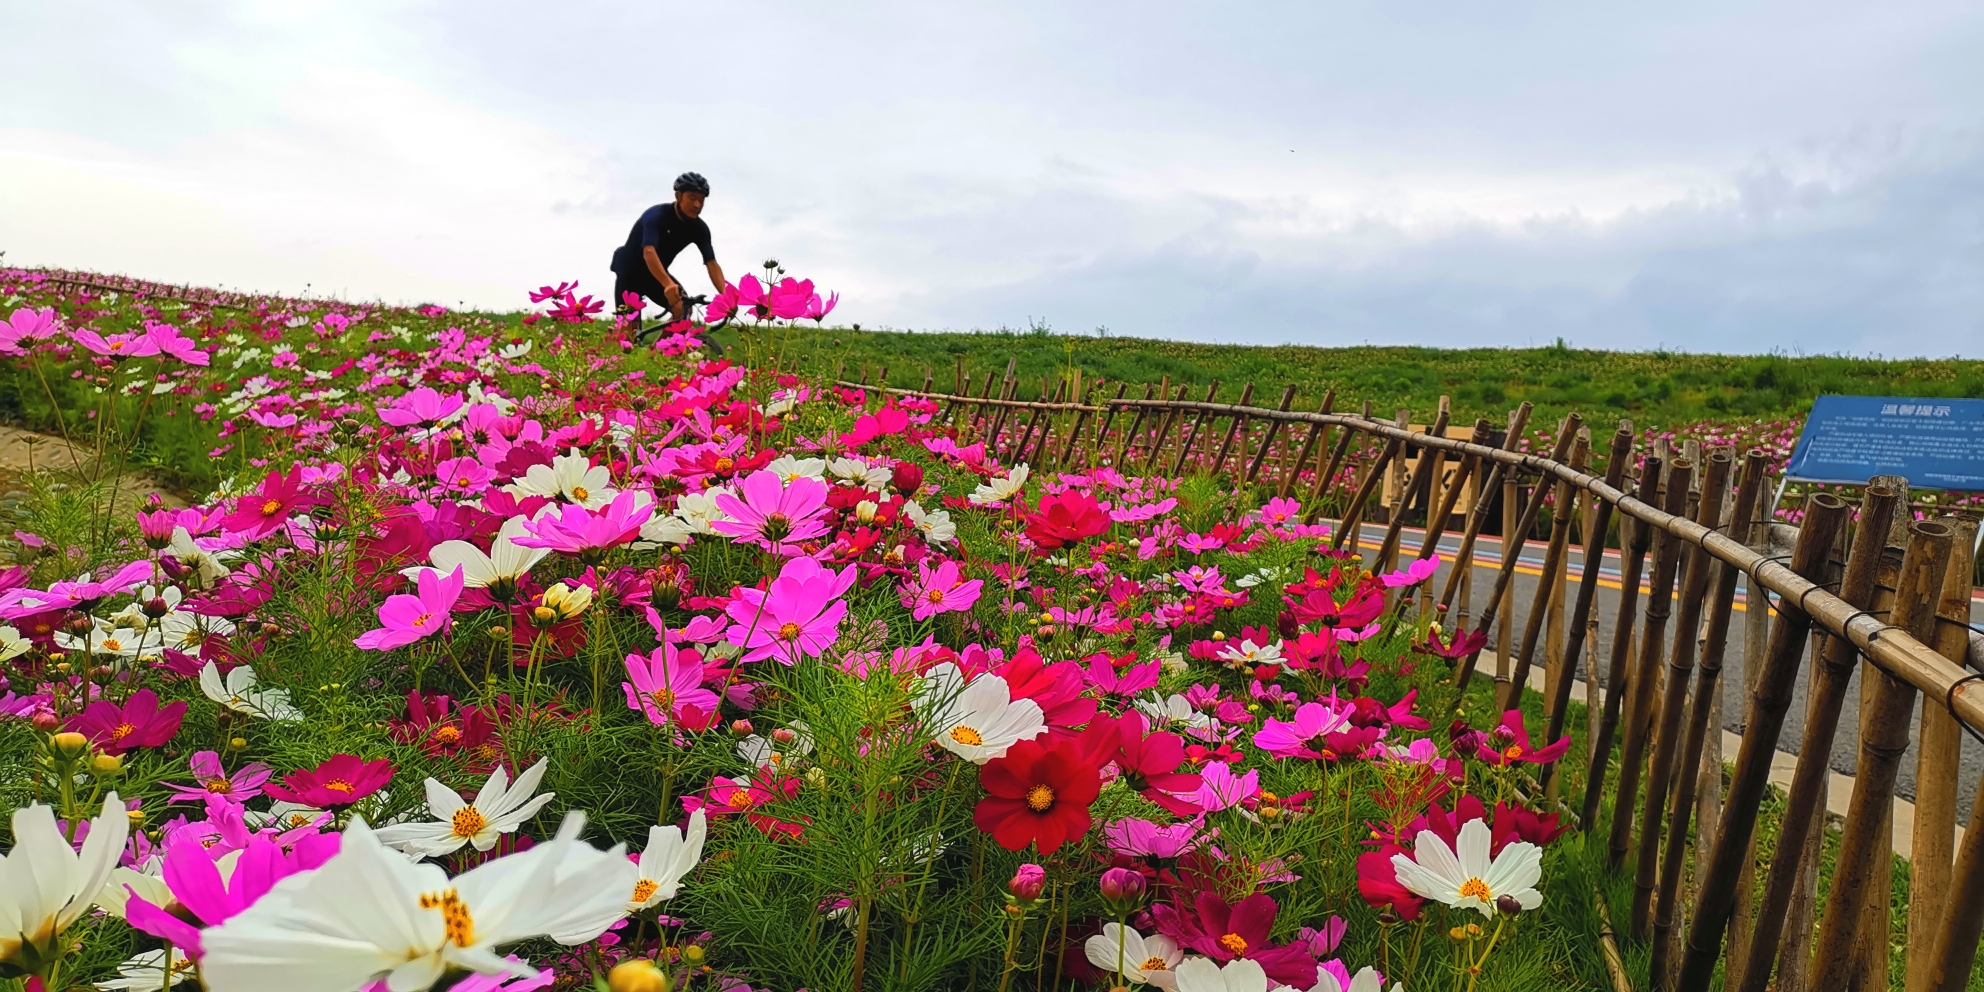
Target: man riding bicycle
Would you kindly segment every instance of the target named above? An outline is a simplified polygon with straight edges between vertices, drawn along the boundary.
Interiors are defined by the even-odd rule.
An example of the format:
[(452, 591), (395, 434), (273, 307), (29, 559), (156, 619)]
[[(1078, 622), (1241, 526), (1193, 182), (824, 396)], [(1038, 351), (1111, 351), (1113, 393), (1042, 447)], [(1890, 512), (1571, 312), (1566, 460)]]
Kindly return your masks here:
[(700, 217), (710, 185), (699, 173), (685, 172), (674, 181), (674, 203), (657, 204), (644, 211), (631, 230), (626, 243), (613, 253), (611, 268), (616, 275), (614, 294), (616, 313), (639, 309), (627, 307), (625, 294), (631, 292), (672, 312), (674, 321), (686, 318), (688, 305), (683, 288), (666, 268), (685, 246), (696, 244), (714, 289), (720, 293), (727, 284), (714, 256), (709, 227)]

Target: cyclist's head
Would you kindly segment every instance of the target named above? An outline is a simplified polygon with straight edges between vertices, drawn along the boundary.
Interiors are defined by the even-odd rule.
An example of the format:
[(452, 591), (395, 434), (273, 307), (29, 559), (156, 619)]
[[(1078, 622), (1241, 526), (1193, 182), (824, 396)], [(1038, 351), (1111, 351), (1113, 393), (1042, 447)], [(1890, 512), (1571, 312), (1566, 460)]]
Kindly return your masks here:
[(673, 185), (677, 210), (685, 216), (693, 218), (699, 215), (710, 189), (708, 181), (697, 172), (686, 172), (676, 178)]

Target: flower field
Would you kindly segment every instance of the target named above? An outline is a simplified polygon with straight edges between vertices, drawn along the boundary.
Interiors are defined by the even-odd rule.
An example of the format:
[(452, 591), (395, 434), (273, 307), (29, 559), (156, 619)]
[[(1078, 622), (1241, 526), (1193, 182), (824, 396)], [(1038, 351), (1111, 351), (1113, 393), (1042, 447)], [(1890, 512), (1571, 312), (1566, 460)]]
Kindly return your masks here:
[[(1564, 795), (1582, 789), (1583, 751), (1452, 687), (1453, 660), (1479, 647), (1416, 606), (1433, 562), (1371, 572), (1288, 499), (1221, 477), (1034, 470), (940, 419), (936, 405), (833, 385), (779, 350), (791, 325), (832, 309), (803, 281), (746, 278), (730, 301), (757, 329), (727, 360), (706, 361), (698, 325), (678, 325), (647, 345), (571, 286), (544, 287), (524, 321), (296, 300), (191, 302), (81, 286), (0, 270), (0, 358), (18, 417), (55, 426), (93, 459), (20, 477), (0, 596), (0, 805), (13, 812), (0, 838), (0, 988), (416, 989), (816, 990), (1173, 988), (1188, 991), (1597, 988), (1606, 985), (1585, 842), (1537, 777), (1560, 758)], [(104, 481), (135, 468), (217, 484), (210, 496), (132, 505)]]

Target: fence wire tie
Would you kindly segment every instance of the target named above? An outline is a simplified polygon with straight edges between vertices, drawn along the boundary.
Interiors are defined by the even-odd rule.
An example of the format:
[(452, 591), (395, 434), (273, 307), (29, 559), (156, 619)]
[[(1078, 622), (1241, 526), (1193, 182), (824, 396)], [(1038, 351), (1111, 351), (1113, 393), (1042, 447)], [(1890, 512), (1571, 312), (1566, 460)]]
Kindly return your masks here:
[(1956, 713), (1954, 706), (1955, 697), (1960, 688), (1967, 683), (1975, 681), (1984, 681), (1984, 673), (1973, 673), (1954, 681), (1947, 690), (1945, 696), (1945, 707), (1952, 717), (1968, 734), (1980, 744), (1984, 744), (1984, 735), (1970, 725)]

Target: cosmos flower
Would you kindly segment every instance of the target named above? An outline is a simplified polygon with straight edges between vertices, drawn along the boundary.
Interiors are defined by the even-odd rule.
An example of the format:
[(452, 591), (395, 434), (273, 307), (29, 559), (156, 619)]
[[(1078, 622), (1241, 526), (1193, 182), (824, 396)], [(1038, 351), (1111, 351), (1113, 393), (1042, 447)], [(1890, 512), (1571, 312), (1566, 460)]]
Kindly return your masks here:
[(738, 495), (723, 493), (714, 497), (715, 504), (729, 518), (710, 522), (712, 530), (738, 541), (757, 544), (775, 552), (826, 533), (826, 522), (828, 487), (817, 479), (801, 476), (787, 482), (771, 470), (759, 470), (740, 480)]
[(1512, 897), (1525, 910), (1537, 909), (1543, 899), (1535, 887), (1540, 878), (1541, 848), (1526, 842), (1511, 843), (1490, 859), (1491, 830), (1480, 818), (1464, 823), (1452, 848), (1431, 829), (1419, 832), (1411, 858), (1399, 853), (1389, 858), (1400, 883), (1417, 895), (1460, 909), (1473, 909), (1492, 919), (1497, 911), (1496, 901), (1504, 895)]
[(1023, 490), (1030, 473), (1029, 465), (1024, 464), (1015, 465), (1004, 477), (996, 477), (978, 486), (968, 498), (971, 503), (982, 506), (1009, 501)]
[(1121, 965), (1123, 978), (1130, 982), (1153, 985), (1163, 989), (1175, 987), (1175, 971), (1185, 956), (1176, 941), (1159, 933), (1146, 937), (1134, 930), (1109, 921), (1103, 925), (1102, 933), (1089, 937), (1084, 944), (1084, 955), (1093, 966), (1113, 974)]
[(511, 783), (506, 769), (500, 763), (492, 772), (472, 803), (463, 799), (461, 795), (430, 776), (426, 781), (427, 810), (434, 820), (389, 825), (377, 831), (379, 843), (404, 851), (417, 859), (447, 855), (469, 844), (482, 853), (493, 849), (502, 834), (512, 833), (555, 796), (555, 792), (532, 796), (547, 767), (548, 758), (543, 758)]
[(655, 825), (649, 828), (647, 846), (638, 857), (638, 875), (627, 908), (630, 913), (649, 908), (676, 895), (682, 879), (700, 863), (707, 831), (705, 812), (699, 809), (690, 814), (686, 831), (678, 827)]
[(766, 591), (740, 587), (725, 610), (732, 622), (725, 635), (728, 642), (743, 649), (742, 660), (748, 662), (772, 657), (789, 666), (802, 658), (821, 657), (839, 636), (840, 624), (847, 614), (847, 604), (841, 597), (853, 586), (859, 571), (853, 564), (837, 573), (806, 557), (788, 560)]
[(388, 597), (376, 610), (381, 627), (365, 632), (353, 640), (361, 649), (382, 651), (404, 646), (451, 629), (452, 619), (451, 612), (464, 587), (464, 566), (458, 565), (446, 576), (432, 569), (424, 569), (416, 574), (416, 594), (396, 594)]
[(422, 571), (437, 571), (444, 574), (457, 570), (461, 570), (464, 587), (485, 589), (499, 601), (507, 601), (514, 595), (518, 581), (553, 550), (547, 547), (526, 547), (515, 540), (528, 534), (529, 519), (521, 516), (506, 519), (493, 539), (488, 554), (470, 542), (458, 540), (444, 541), (434, 546), (428, 554), (432, 567), (418, 566), (402, 569), (402, 574), (415, 580)]
[(65, 932), (94, 906), (129, 837), (130, 823), (125, 805), (114, 791), (105, 796), (100, 814), (91, 821), (80, 850), (74, 849), (58, 826), (52, 808), (38, 803), (15, 809), (11, 820), (14, 847), (0, 858), (0, 964), (35, 973), (45, 969), (28, 963), (56, 961), (66, 952)]
[(180, 728), (187, 706), (185, 701), (175, 701), (160, 708), (157, 694), (148, 688), (138, 690), (121, 704), (101, 699), (94, 701), (69, 723), (70, 728), (87, 736), (105, 754), (120, 755), (133, 748), (158, 747), (170, 741)]
[(302, 720), (303, 713), (291, 704), (288, 691), (283, 689), (256, 690), (257, 675), (252, 667), (243, 664), (233, 668), (223, 680), (214, 661), (208, 660), (200, 670), (199, 681), (203, 694), (232, 711), (275, 721)]
[(946, 559), (933, 568), (925, 561), (918, 561), (918, 578), (903, 588), (902, 599), (905, 606), (911, 609), (913, 619), (921, 621), (941, 613), (967, 611), (978, 601), (984, 580), (974, 579), (963, 581), (961, 571), (955, 561)]
[(611, 468), (604, 465), (594, 466), (587, 457), (574, 448), (566, 454), (554, 456), (549, 465), (540, 464), (530, 466), (523, 476), (503, 489), (517, 497), (539, 496), (596, 510), (618, 494), (611, 486)]
[(391, 761), (383, 759), (367, 762), (351, 754), (339, 754), (323, 762), (314, 769), (300, 770), (287, 774), (281, 784), (267, 785), (266, 792), (274, 799), (316, 808), (335, 809), (350, 805), (374, 793), (390, 781), (393, 771)]
[(264, 785), (273, 774), (268, 765), (257, 762), (246, 763), (231, 774), (227, 772), (217, 752), (209, 750), (194, 752), (188, 764), (198, 784), (189, 787), (172, 783), (161, 783), (177, 795), (170, 802), (202, 802), (210, 795), (218, 795), (234, 803), (242, 803), (262, 794)]
[(983, 766), (987, 761), (1004, 756), (1016, 742), (1038, 738), (1046, 729), (1040, 706), (1032, 699), (1010, 699), (1008, 683), (997, 675), (983, 674), (967, 682), (957, 665), (949, 661), (932, 667), (920, 684), (914, 705), (925, 729), (938, 745), (968, 761)]
[(980, 770), (980, 781), (987, 794), (974, 808), (974, 823), (1004, 848), (1016, 851), (1034, 845), (1045, 855), (1058, 850), (1063, 844), (1080, 838), (1091, 825), (1089, 807), (1101, 790), (1099, 770), (1087, 761), (1075, 741), (1067, 740), (1043, 745), (1029, 739), (1013, 744), (1004, 756), (987, 762)]

